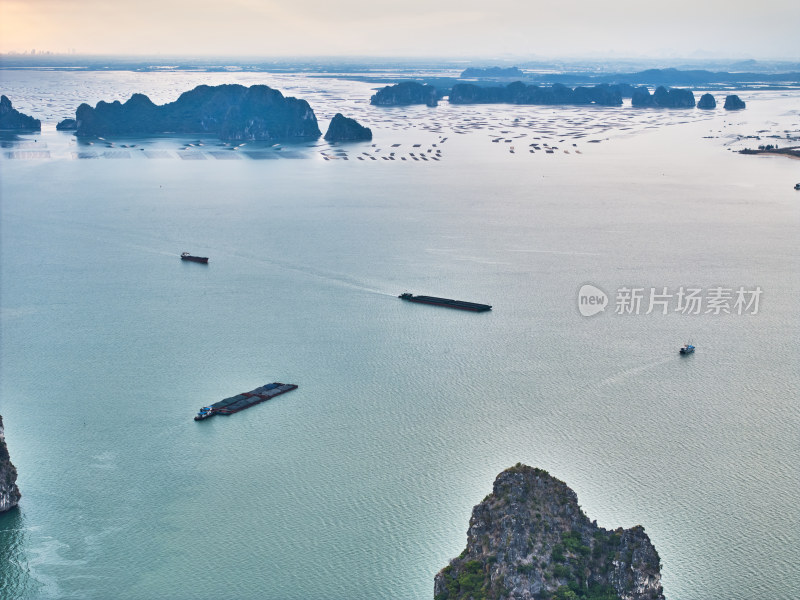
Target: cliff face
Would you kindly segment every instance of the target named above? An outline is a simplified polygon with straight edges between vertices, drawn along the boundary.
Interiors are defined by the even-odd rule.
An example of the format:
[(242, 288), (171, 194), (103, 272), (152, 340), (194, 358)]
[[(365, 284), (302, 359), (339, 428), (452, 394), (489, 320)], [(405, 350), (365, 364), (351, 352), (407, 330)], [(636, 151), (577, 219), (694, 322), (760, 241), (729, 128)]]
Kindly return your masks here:
[(402, 82), (392, 86), (387, 86), (381, 89), (371, 97), (370, 104), (380, 106), (402, 106), (420, 104), (425, 104), (434, 108), (438, 103), (438, 96), (436, 88), (427, 84), (421, 84), (417, 82)]
[(466, 549), (435, 577), (434, 592), (435, 600), (550, 600), (664, 600), (660, 579), (660, 558), (641, 526), (611, 531), (599, 527), (580, 510), (575, 492), (545, 471), (518, 464), (500, 474), (494, 482), (493, 492), (474, 508), (470, 522)]
[(39, 120), (21, 113), (13, 108), (12, 104), (8, 97), (3, 94), (0, 98), (0, 130), (32, 130), (36, 131), (41, 129), (41, 124)]
[(226, 140), (272, 140), (296, 138), (317, 138), (321, 135), (314, 112), (306, 101), (284, 96), (278, 91), (262, 85), (248, 87), (234, 84), (215, 86), (203, 85), (184, 93), (173, 103), (157, 106), (144, 95), (135, 93), (124, 105), (118, 101), (111, 103), (99, 102), (94, 109), (85, 103), (76, 110), (77, 136), (116, 135), (136, 135), (162, 133), (213, 133)]
[(0, 512), (6, 511), (17, 505), (21, 497), (21, 494), (16, 484), (17, 474), (16, 468), (11, 462), (5, 441), (2, 417), (0, 415)]
[(324, 137), (325, 140), (334, 142), (341, 141), (368, 141), (372, 140), (372, 133), (370, 129), (361, 125), (355, 120), (350, 118), (344, 117), (341, 113), (337, 113), (332, 120)]

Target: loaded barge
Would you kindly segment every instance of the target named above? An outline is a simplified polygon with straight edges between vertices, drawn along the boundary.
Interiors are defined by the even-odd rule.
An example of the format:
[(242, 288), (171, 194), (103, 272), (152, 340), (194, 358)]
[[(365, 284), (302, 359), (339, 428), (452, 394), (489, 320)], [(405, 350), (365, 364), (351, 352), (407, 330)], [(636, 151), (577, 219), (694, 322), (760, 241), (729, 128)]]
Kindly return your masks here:
[(482, 304), (443, 298), (424, 296), (415, 296), (409, 293), (403, 293), (398, 297), (404, 300), (411, 302), (427, 304), (476, 312), (484, 312), (492, 309), (491, 305)]
[(206, 257), (194, 256), (187, 252), (183, 252), (181, 255), (181, 260), (200, 263), (204, 264), (208, 264), (209, 259)]
[(194, 419), (196, 421), (200, 421), (215, 415), (230, 415), (287, 392), (297, 389), (299, 387), (294, 384), (286, 384), (274, 382), (220, 401), (200, 409)]

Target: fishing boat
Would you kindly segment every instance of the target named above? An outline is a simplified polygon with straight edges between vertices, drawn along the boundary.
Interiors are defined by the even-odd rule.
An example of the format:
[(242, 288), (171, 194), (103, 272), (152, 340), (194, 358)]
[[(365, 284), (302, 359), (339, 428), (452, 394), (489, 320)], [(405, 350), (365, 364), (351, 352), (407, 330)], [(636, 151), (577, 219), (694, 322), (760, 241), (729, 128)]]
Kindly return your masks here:
[(692, 354), (695, 350), (695, 346), (690, 343), (692, 342), (687, 342), (684, 346), (680, 348), (679, 353), (683, 355)]

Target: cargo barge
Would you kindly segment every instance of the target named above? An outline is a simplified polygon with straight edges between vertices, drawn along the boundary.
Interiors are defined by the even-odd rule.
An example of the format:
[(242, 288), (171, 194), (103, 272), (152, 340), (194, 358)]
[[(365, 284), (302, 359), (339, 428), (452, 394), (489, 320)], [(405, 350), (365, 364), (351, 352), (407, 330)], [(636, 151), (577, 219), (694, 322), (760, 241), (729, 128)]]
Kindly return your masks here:
[(194, 256), (187, 252), (183, 252), (181, 255), (181, 260), (202, 263), (207, 264), (209, 260), (208, 257)]
[(215, 415), (230, 415), (280, 395), (298, 388), (296, 384), (285, 384), (278, 382), (273, 382), (247, 392), (228, 398), (222, 400), (208, 406), (202, 407), (194, 418), (195, 421), (200, 421)]
[(443, 298), (424, 296), (415, 296), (409, 293), (403, 293), (398, 297), (404, 300), (411, 302), (427, 304), (476, 312), (484, 312), (492, 309), (491, 305), (482, 304)]

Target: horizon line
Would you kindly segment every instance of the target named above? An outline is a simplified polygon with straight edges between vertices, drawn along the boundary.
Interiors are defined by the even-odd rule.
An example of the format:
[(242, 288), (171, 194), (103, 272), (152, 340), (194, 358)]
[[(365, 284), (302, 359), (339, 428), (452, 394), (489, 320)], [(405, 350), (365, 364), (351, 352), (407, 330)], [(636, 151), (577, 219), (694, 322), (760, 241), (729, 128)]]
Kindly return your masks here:
[(800, 62), (800, 57), (715, 56), (698, 56), (684, 55), (680, 56), (615, 54), (609, 55), (525, 55), (507, 54), (491, 56), (487, 55), (420, 55), (328, 54), (311, 53), (307, 54), (229, 54), (175, 53), (94, 53), (60, 52), (44, 50), (35, 52), (10, 50), (0, 52), (0, 58), (29, 59), (33, 60), (58, 58), (91, 59), (101, 58), (121, 60), (129, 59), (148, 60), (208, 60), (212, 61), (239, 60), (266, 60), (282, 62), (296, 60), (335, 60), (380, 63), (388, 61), (434, 61), (465, 63), (470, 62), (511, 62), (515, 61), (528, 62), (577, 61), (594, 64), (612, 61), (679, 61), (696, 63), (707, 62)]

